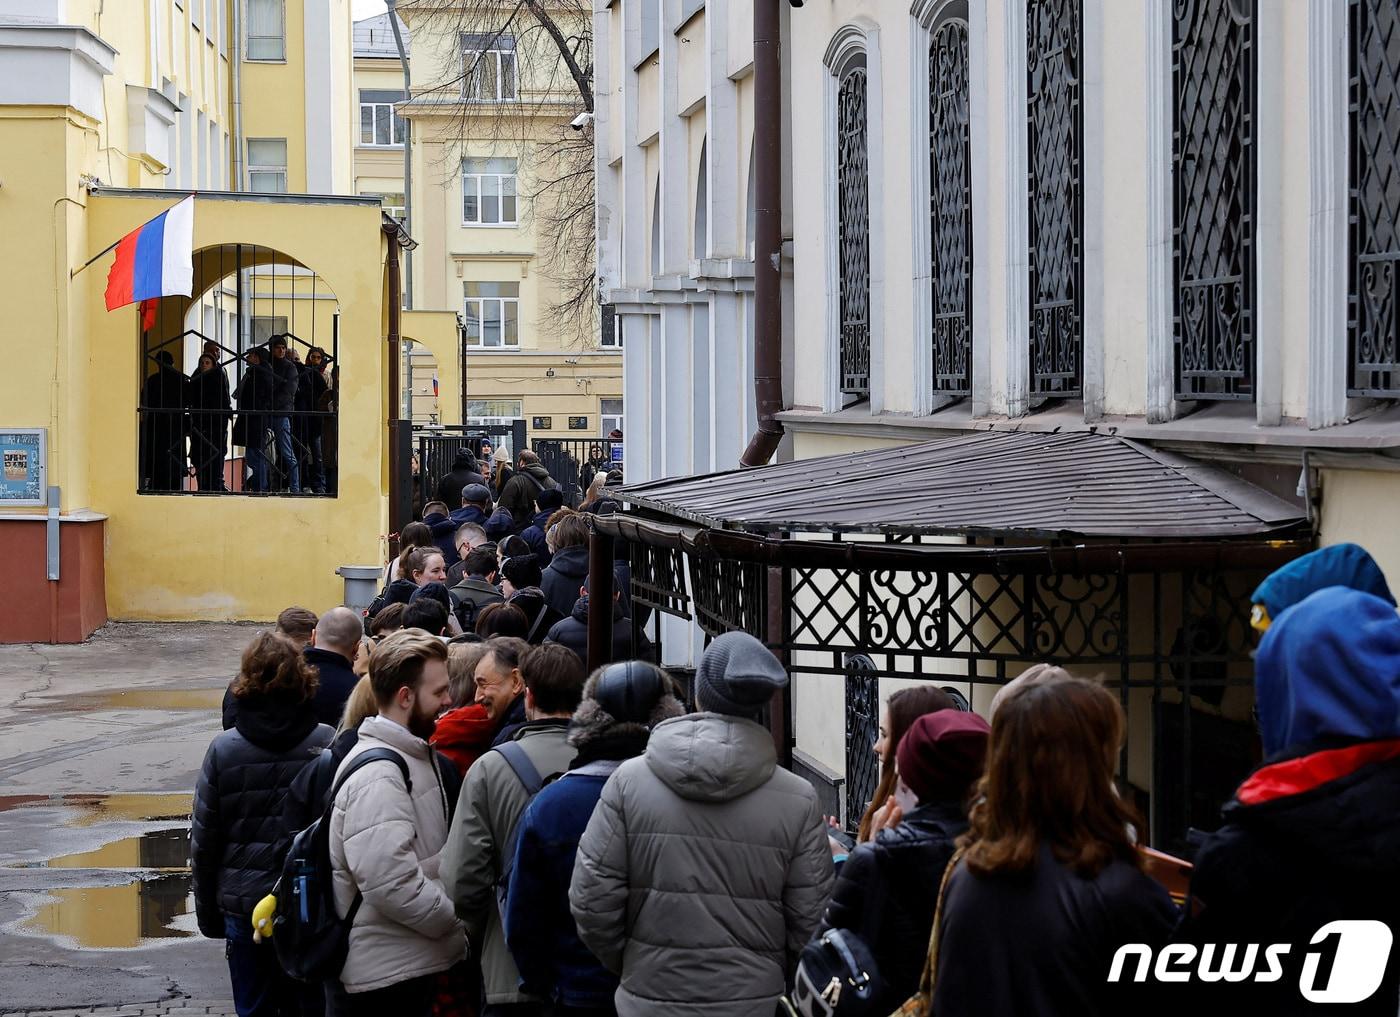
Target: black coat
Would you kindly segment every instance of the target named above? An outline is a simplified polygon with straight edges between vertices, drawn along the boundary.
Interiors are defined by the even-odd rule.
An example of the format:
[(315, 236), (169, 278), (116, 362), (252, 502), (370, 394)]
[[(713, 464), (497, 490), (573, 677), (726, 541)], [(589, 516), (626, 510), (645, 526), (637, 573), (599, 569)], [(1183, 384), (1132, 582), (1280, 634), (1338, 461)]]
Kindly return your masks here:
[(283, 821), (284, 800), (295, 777), (332, 741), (332, 728), (317, 724), (310, 702), (296, 703), (263, 697), (245, 697), (239, 701), (235, 727), (216, 736), (206, 753), (195, 794), (191, 836), (193, 887), (199, 931), (212, 938), (224, 938), (224, 916), (249, 916), (257, 902), (269, 892), (280, 875), (288, 842)]
[(305, 660), (318, 671), (319, 683), (313, 702), (313, 710), (318, 721), (334, 728), (338, 726), (347, 700), (359, 679), (353, 672), (352, 662), (339, 653), (322, 648), (307, 646), (304, 651)]
[(288, 355), (278, 360), (274, 354), (269, 353), (271, 360), (271, 373), (273, 378), (272, 401), (273, 410), (286, 414), (296, 409), (296, 397), (301, 381), (301, 369)]
[(462, 492), (465, 487), (472, 484), (486, 485), (485, 479), (481, 473), (466, 466), (454, 466), (453, 470), (439, 480), (436, 491), (436, 498), (447, 505), (450, 511), (454, 511), (462, 506)]
[(932, 803), (916, 808), (896, 827), (880, 831), (873, 841), (854, 848), (841, 869), (816, 939), (834, 927), (854, 933), (870, 949), (888, 991), (871, 1005), (871, 1013), (888, 1014), (917, 991), (925, 962), (942, 874), (955, 850), (955, 841), (969, 826), (962, 808), (956, 804)]
[[(1305, 755), (1268, 764), (1255, 773), (1223, 809), (1223, 826), (1209, 837), (1196, 856), (1187, 915), (1176, 938), (1189, 943), (1292, 944), (1283, 959), (1284, 977), (1272, 983), (1191, 985), (1188, 1003), (1195, 1010), (1267, 1013), (1271, 1015), (1314, 1013), (1327, 1008), (1305, 1002), (1298, 991), (1301, 969), (1313, 934), (1332, 920), (1379, 920), (1400, 931), (1400, 759), (1375, 762), (1319, 784), (1311, 778), (1291, 779), (1312, 761)], [(1345, 1014), (1394, 1016), (1400, 1003), (1400, 952), (1392, 950), (1382, 985), (1368, 1000), (1338, 1008)], [(1382, 743), (1372, 742), (1338, 750), (1353, 759)], [(1271, 788), (1261, 794), (1252, 792), (1267, 781)]]
[[(570, 615), (554, 625), (548, 632), (547, 641), (563, 645), (574, 651), (586, 667), (588, 662), (587, 656), (589, 597), (578, 597)], [(651, 643), (643, 636), (641, 646), (634, 652), (632, 641), (632, 620), (624, 614), (620, 603), (614, 603), (612, 634), (612, 660), (617, 661), (633, 659), (651, 660)]]
[(578, 545), (557, 550), (542, 575), (541, 587), (550, 606), (564, 617), (568, 617), (580, 595), (581, 588), (587, 580), (589, 565), (589, 548), (585, 545)]
[(537, 587), (528, 587), (517, 591), (508, 602), (524, 611), (530, 624), (527, 640), (531, 645), (538, 645), (545, 641), (550, 630), (565, 617), (549, 605), (542, 591)]
[(523, 693), (514, 699), (501, 719), (501, 724), (492, 741), (493, 748), (513, 738), (515, 734), (527, 721), (525, 710), (525, 698)]
[(1179, 914), (1162, 886), (1126, 861), (1117, 859), (1092, 878), (1081, 876), (1057, 861), (1048, 846), (1042, 846), (1035, 866), (1028, 873), (975, 876), (961, 861), (949, 882), (943, 908), (932, 1011), (940, 1017), (1068, 1017), (1134, 1017), (1155, 1011), (1152, 1004), (1161, 997), (1159, 985), (1106, 982), (1115, 951), (1125, 943), (1145, 943), (1155, 950), (1166, 943)]

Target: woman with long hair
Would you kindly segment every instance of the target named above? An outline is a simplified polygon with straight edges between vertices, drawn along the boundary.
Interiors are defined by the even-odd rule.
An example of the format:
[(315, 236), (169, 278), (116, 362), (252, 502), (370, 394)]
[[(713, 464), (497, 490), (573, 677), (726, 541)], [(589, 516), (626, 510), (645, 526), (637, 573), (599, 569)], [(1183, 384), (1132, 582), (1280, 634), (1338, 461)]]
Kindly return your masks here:
[(880, 764), (881, 776), (874, 795), (863, 814), (858, 830), (857, 843), (869, 842), (880, 829), (897, 825), (903, 816), (894, 795), (897, 785), (897, 771), (896, 754), (899, 742), (907, 731), (919, 717), (937, 711), (957, 707), (951, 696), (932, 685), (920, 685), (902, 689), (891, 694), (881, 712), (879, 736), (872, 749)]
[(968, 831), (959, 841), (961, 856), (947, 877), (934, 930), (923, 1002), (939, 1017), (1010, 1017), (1029, 1014), (1115, 1015), (1140, 1010), (1140, 1002), (1125, 997), (1135, 983), (1108, 983), (1107, 976), (1115, 952), (1123, 943), (1165, 944), (1178, 915), (1165, 889), (1145, 873), (1134, 831), (1144, 828), (1140, 816), (1116, 791), (1113, 780), (1126, 726), (1118, 700), (1099, 684), (1077, 678), (1049, 678), (1023, 684), (1001, 702), (992, 722), (986, 772), (975, 792)]
[(391, 558), (385, 568), (382, 586), (387, 586), (395, 580), (409, 578), (408, 574), (403, 571), (403, 567), (407, 562), (408, 555), (417, 547), (436, 547), (431, 527), (417, 520), (405, 525), (399, 536), (400, 542), (400, 552), (397, 558)]
[(228, 447), (228, 423), (232, 414), (227, 377), (212, 354), (202, 353), (186, 388), (191, 429), (190, 458), (195, 470), (198, 490), (204, 492), (225, 491), (224, 470)]

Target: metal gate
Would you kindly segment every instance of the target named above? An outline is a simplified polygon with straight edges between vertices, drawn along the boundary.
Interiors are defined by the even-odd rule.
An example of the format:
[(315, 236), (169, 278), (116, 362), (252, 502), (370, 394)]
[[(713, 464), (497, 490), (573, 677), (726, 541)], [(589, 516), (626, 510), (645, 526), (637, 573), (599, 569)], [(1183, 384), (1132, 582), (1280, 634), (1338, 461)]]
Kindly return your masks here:
[(879, 734), (879, 687), (878, 668), (870, 657), (860, 652), (846, 657), (845, 695), (846, 781), (846, 826), (853, 831), (857, 828), (867, 806), (874, 796), (880, 777), (880, 762), (872, 751)]
[[(525, 448), (525, 420), (519, 419), (508, 425), (434, 426), (414, 429), (415, 454), (418, 460), (418, 472), (415, 479), (417, 499), (415, 517), (421, 516), (421, 506), (435, 498), (439, 481), (452, 471), (454, 459), (459, 449), (468, 448), (478, 458), (483, 476), (490, 480), (490, 451), (483, 455), (484, 447), (489, 442), (493, 448), (500, 446), (506, 447), (513, 464), (519, 450)], [(448, 507), (454, 510), (460, 506), (453, 504)]]
[(564, 491), (566, 504), (576, 507), (580, 502), (597, 472), (624, 469), (624, 441), (620, 439), (592, 438), (573, 439), (536, 438), (532, 444), (533, 450), (540, 458), (542, 464)]

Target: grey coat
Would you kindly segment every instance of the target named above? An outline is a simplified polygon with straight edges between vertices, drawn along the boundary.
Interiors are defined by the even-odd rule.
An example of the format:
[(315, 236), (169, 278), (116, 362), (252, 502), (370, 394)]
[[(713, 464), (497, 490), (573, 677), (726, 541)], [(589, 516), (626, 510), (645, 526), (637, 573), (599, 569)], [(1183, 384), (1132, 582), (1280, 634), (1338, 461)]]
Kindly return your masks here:
[[(506, 946), (495, 886), (504, 868), (504, 851), (530, 799), (508, 762), (497, 752), (487, 752), (472, 764), (463, 781), (456, 813), (442, 856), (441, 879), (467, 931), (469, 940), (480, 952), (486, 1002), (496, 1004), (530, 1001), (534, 998), (520, 991), (518, 969)], [(538, 720), (523, 725), (514, 736), (544, 779), (565, 772), (577, 752), (567, 741), (567, 720)]]
[(771, 734), (754, 722), (707, 712), (669, 720), (654, 728), (645, 756), (625, 762), (607, 784), (581, 841), (570, 891), (570, 904), (582, 940), (606, 967), (622, 976), (616, 999), (619, 1017), (666, 1014), (688, 1017), (770, 1017), (803, 948), (820, 921), (833, 884), (833, 865), (818, 801), (809, 783), (777, 766)]

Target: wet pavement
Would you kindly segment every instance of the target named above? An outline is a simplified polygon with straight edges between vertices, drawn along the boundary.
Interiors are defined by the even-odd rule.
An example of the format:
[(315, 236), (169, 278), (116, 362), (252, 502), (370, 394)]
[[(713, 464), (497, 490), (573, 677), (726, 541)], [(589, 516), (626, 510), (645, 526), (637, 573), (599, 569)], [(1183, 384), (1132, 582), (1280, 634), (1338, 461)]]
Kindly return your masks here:
[(0, 1013), (130, 1008), (146, 1013), (231, 1012), (223, 942), (200, 938), (195, 925), (188, 864), (189, 818), (194, 784), (208, 742), (220, 730), (219, 707), (224, 689), (255, 626), (202, 624), (121, 624), (105, 627), (83, 646), (0, 646), (0, 882)]

